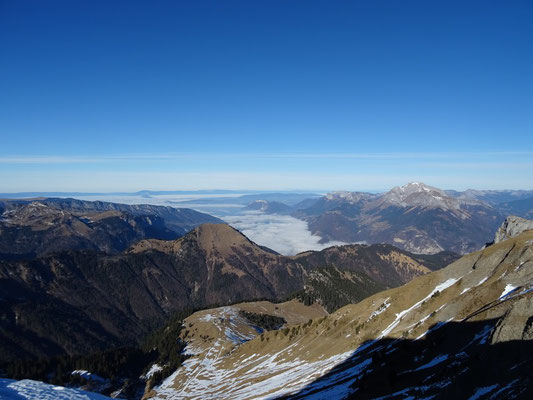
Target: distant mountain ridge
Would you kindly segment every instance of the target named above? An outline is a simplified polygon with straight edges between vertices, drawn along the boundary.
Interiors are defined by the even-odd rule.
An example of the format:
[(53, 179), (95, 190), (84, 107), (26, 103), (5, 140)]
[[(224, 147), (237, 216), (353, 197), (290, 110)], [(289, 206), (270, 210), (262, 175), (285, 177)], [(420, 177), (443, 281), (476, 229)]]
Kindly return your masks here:
[(255, 201), (247, 205), (245, 209), (253, 211), (258, 211), (262, 212), (266, 214), (289, 214), (293, 209), (293, 208), (283, 203), (275, 201), (259, 200), (255, 200)]
[(533, 219), (533, 197), (525, 198), (499, 204), (498, 207), (508, 214), (512, 214), (520, 216), (529, 219)]
[(445, 192), (450, 196), (462, 199), (466, 199), (482, 201), (493, 206), (509, 202), (522, 200), (528, 198), (533, 198), (533, 190), (480, 190), (468, 189), (464, 191), (446, 190)]
[(394, 188), (383, 194), (373, 194), (357, 192), (333, 192), (321, 198), (310, 207), (296, 211), (292, 215), (307, 221), (313, 234), (321, 236), (323, 241), (337, 240), (348, 242), (389, 243), (412, 252), (431, 254), (447, 250), (462, 254), (479, 249), (487, 242), (491, 241), (494, 233), (505, 217), (503, 212), (482, 201), (470, 198), (452, 197), (442, 190), (416, 181), (403, 186)]
[(217, 218), (193, 210), (149, 205), (128, 205), (98, 201), (94, 202), (71, 199), (53, 199), (13, 200), (0, 200), (0, 258), (32, 257), (69, 249), (91, 249), (111, 253), (123, 251), (132, 244), (144, 238), (176, 239), (202, 223), (209, 222), (223, 222)]
[(182, 235), (193, 229), (203, 223), (221, 223), (221, 220), (208, 214), (203, 213), (187, 208), (180, 208), (147, 204), (136, 204), (132, 205), (101, 201), (89, 201), (73, 199), (52, 198), (41, 201), (45, 204), (56, 208), (73, 212), (90, 212), (94, 211), (98, 212), (109, 211), (119, 211), (128, 213), (135, 216), (146, 215), (153, 215), (163, 218), (169, 229), (173, 230), (177, 233)]

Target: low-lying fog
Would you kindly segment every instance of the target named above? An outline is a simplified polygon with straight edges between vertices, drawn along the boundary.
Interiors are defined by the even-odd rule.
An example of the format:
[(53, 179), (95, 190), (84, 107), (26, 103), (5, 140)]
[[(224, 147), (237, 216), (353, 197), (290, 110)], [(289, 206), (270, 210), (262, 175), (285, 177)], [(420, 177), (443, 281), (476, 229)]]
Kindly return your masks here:
[[(268, 215), (258, 211), (247, 211), (245, 206), (241, 204), (215, 201), (221, 196), (205, 194), (196, 196), (186, 195), (155, 195), (145, 196), (125, 195), (117, 196), (111, 195), (79, 196), (80, 199), (93, 201), (98, 200), (128, 204), (148, 204), (170, 206), (182, 208), (189, 208), (216, 216), (240, 231), (255, 243), (269, 248), (284, 255), (293, 255), (306, 250), (319, 250), (333, 245), (346, 244), (341, 242), (334, 242), (320, 243), (321, 237), (311, 233), (306, 222), (287, 215)], [(209, 204), (196, 203), (180, 204), (178, 202), (205, 199), (213, 198), (213, 202)], [(238, 197), (234, 193), (231, 197)]]

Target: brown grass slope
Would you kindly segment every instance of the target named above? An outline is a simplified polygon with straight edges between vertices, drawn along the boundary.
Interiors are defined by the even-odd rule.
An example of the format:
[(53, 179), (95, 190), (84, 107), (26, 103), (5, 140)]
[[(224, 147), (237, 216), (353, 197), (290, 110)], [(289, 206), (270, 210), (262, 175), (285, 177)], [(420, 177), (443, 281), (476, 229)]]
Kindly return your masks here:
[(356, 304), (343, 307), (330, 315), (278, 331), (267, 332), (234, 348), (229, 354), (212, 358), (208, 362), (191, 359), (189, 366), (194, 366), (194, 375), (186, 364), (158, 390), (158, 398), (205, 398), (217, 394), (219, 398), (250, 398), (289, 396), (300, 398), (376, 398), (382, 396), (398, 400), (407, 396), (449, 398), (463, 388), (463, 398), (472, 395), (479, 389), (488, 388), (496, 398), (527, 398), (532, 386), (531, 368), (533, 359), (528, 344), (533, 335), (533, 230), (466, 256), (443, 269), (417, 278), (403, 286), (378, 293)]

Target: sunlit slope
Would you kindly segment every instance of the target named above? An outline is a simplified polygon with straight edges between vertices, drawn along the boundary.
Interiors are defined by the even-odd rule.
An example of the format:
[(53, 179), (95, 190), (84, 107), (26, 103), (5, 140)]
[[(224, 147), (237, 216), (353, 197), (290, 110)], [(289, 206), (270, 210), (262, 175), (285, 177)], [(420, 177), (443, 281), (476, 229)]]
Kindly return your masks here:
[[(267, 332), (237, 347), (227, 354), (220, 354), (192, 370), (186, 365), (164, 383), (165, 389), (157, 394), (157, 398), (237, 398), (248, 399), (290, 395), (323, 398), (333, 395), (338, 398), (365, 392), (358, 386), (357, 379), (385, 366), (389, 350), (393, 355), (404, 343), (431, 344), (438, 332), (458, 326), (474, 327), (456, 338), (457, 349), (452, 342), (446, 354), (431, 356), (437, 345), (423, 350), (415, 360), (409, 352), (410, 365), (399, 366), (394, 374), (410, 373), (418, 368), (430, 377), (431, 368), (445, 367), (450, 363), (475, 363), (475, 346), (494, 345), (510, 341), (522, 341), (530, 337), (529, 326), (533, 312), (532, 302), (533, 268), (533, 231), (528, 231), (515, 238), (499, 243), (481, 251), (467, 255), (444, 269), (417, 278), (403, 286), (373, 295), (357, 304), (347, 306), (328, 316), (276, 331)], [(420, 394), (443, 391), (446, 386), (453, 388), (452, 381), (445, 384), (433, 377), (428, 382), (424, 391), (414, 384), (404, 390)], [(520, 391), (515, 386), (524, 380), (518, 380), (506, 389), (503, 382), (495, 382), (494, 390)], [(371, 354), (382, 354), (384, 362), (378, 365)], [(460, 370), (445, 377), (461, 376)], [(323, 377), (336, 366), (336, 370)]]

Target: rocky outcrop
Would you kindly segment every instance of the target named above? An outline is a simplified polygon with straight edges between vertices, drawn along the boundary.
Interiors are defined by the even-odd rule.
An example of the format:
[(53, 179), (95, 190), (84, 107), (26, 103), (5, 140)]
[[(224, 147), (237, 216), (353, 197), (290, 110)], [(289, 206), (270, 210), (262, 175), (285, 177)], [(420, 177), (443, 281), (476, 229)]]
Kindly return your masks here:
[(533, 230), (533, 221), (525, 219), (520, 217), (514, 216), (509, 216), (500, 227), (497, 231), (495, 236), (494, 243), (498, 243), (513, 237), (517, 236), (523, 232), (529, 230)]
[(491, 339), (492, 344), (510, 341), (513, 340), (531, 340), (533, 320), (533, 298), (529, 297), (524, 297), (511, 304), (510, 308), (498, 322), (496, 325), (493, 333)]
[(255, 211), (259, 211), (268, 214), (288, 214), (292, 211), (292, 207), (289, 206), (280, 202), (274, 201), (261, 200), (257, 200), (252, 202), (246, 206), (247, 210)]

